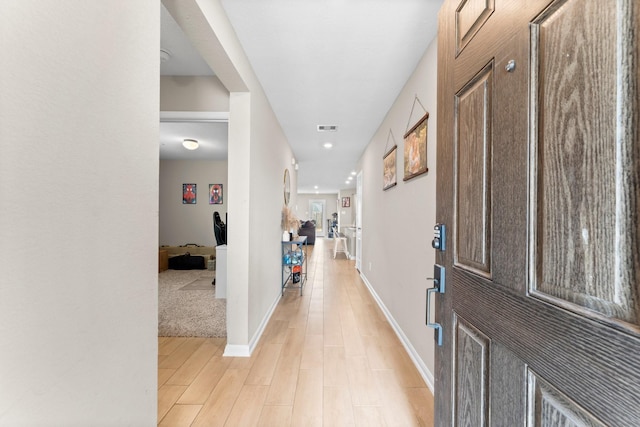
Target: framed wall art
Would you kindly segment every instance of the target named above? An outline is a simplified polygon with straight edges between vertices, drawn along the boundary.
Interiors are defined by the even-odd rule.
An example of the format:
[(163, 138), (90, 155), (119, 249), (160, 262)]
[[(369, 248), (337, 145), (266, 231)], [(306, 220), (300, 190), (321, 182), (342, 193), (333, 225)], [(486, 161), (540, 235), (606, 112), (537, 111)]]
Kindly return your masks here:
[(342, 207), (350, 207), (350, 197), (342, 197)]
[(383, 156), (383, 190), (386, 190), (396, 185), (397, 183), (396, 164), (397, 166), (397, 145), (395, 145)]
[(221, 184), (209, 184), (209, 204), (223, 204), (223, 185)]
[(183, 184), (182, 195), (182, 204), (197, 204), (197, 185), (193, 183), (189, 183), (187, 184)]
[(426, 113), (404, 136), (404, 176), (403, 180), (406, 181), (427, 172), (427, 121), (430, 114)]

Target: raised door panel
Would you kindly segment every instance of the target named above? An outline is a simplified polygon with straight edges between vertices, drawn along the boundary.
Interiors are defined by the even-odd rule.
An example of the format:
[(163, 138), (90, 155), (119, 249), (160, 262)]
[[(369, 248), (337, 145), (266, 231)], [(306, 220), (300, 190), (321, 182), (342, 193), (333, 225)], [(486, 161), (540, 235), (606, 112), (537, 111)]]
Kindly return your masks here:
[(455, 339), (454, 382), (454, 394), (456, 398), (454, 413), (454, 425), (480, 427), (488, 425), (488, 410), (489, 392), (488, 387), (490, 351), (489, 352), (490, 343), (489, 339), (477, 329), (459, 317), (455, 316), (454, 324), (456, 329)]
[(532, 161), (534, 202), (531, 207), (532, 235), (536, 237), (532, 244), (531, 288), (534, 293), (560, 305), (578, 306), (603, 315), (638, 325), (639, 292), (636, 273), (638, 248), (637, 233), (629, 229), (629, 219), (637, 215), (638, 183), (626, 176), (633, 166), (620, 153), (633, 151), (638, 142), (630, 138), (629, 123), (622, 120), (619, 111), (627, 94), (618, 82), (630, 79), (629, 73), (637, 72), (621, 65), (619, 57), (626, 49), (623, 34), (618, 34), (618, 29), (628, 27), (629, 16), (616, 8), (617, 0), (564, 0), (554, 2), (533, 22), (531, 35), (532, 89), (532, 109), (536, 120), (532, 121)]
[(457, 53), (461, 52), (491, 15), (494, 10), (494, 0), (461, 0), (456, 10), (456, 35)]
[(490, 62), (469, 82), (456, 95), (456, 107), (455, 116), (457, 133), (455, 146), (456, 166), (455, 176), (456, 180), (456, 194), (455, 261), (457, 265), (488, 277), (491, 276), (491, 184), (492, 100), (493, 62)]
[(586, 410), (577, 404), (567, 396), (558, 390), (531, 370), (528, 370), (528, 389), (529, 393), (527, 425), (529, 427), (605, 427), (605, 425)]

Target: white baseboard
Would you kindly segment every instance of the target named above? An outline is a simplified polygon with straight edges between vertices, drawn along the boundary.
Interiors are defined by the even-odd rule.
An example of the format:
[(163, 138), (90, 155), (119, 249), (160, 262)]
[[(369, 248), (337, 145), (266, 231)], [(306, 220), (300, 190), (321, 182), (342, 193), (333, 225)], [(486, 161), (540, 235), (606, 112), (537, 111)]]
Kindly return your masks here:
[(377, 303), (383, 312), (416, 367), (431, 392), (434, 393), (434, 378), (433, 374), (426, 366), (409, 340), (382, 301), (369, 282), (364, 274), (360, 271), (360, 276)]
[(223, 353), (223, 357), (250, 357), (251, 355), (248, 345), (233, 345), (227, 344)]
[(258, 329), (250, 341), (248, 345), (234, 345), (226, 344), (224, 354), (223, 352), (223, 357), (250, 357), (258, 343), (270, 319), (273, 314), (282, 295), (281, 291), (279, 291), (275, 300), (263, 319)]

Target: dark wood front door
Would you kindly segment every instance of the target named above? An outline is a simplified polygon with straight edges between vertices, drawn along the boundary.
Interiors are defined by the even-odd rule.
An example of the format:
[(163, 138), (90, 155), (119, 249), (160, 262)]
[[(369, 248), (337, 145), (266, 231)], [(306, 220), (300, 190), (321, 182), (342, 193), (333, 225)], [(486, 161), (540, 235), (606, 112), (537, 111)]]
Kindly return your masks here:
[(446, 268), (446, 293), (437, 295), (436, 321), (443, 325), (444, 345), (436, 350), (436, 426), (640, 426), (640, 76), (640, 0), (451, 0), (444, 3), (440, 16), (438, 55), (438, 193), (437, 220), (449, 226), (447, 250), (437, 253), (437, 262)]

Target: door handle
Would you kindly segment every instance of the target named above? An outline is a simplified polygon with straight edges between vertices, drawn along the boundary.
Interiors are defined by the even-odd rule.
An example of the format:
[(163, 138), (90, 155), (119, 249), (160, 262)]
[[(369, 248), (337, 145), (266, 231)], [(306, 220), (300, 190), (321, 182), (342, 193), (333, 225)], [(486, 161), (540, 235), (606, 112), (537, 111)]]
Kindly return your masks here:
[(431, 322), (430, 305), (431, 295), (437, 292), (437, 293), (444, 294), (445, 290), (445, 267), (435, 263), (434, 268), (434, 278), (427, 278), (427, 280), (433, 280), (435, 286), (427, 289), (426, 298), (426, 326), (435, 329), (435, 338), (439, 346), (442, 346), (443, 338), (443, 334), (442, 325), (436, 322)]

